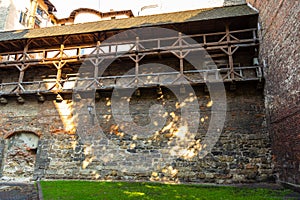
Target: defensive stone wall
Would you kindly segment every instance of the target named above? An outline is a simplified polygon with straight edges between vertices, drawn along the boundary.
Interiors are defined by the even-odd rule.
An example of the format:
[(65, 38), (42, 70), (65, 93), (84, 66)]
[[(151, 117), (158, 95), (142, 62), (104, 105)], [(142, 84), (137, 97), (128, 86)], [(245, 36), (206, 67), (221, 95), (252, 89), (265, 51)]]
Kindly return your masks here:
[[(130, 99), (130, 113), (127, 117), (140, 126), (144, 126), (150, 123), (149, 111), (152, 105), (157, 104), (162, 105), (165, 110), (164, 116), (166, 120), (166, 124), (162, 130), (146, 136), (142, 138), (133, 134), (125, 134), (115, 121), (111, 108), (111, 92), (101, 92), (96, 102), (93, 114), (87, 112), (87, 105), (82, 98), (83, 103), (80, 111), (72, 109), (77, 102), (66, 99), (58, 104), (50, 95), (44, 103), (38, 102), (34, 96), (25, 96), (25, 104), (17, 103), (15, 98), (8, 98), (8, 104), (1, 106), (0, 132), (4, 133), (0, 143), (0, 149), (3, 149), (0, 159), (4, 160), (1, 169), (5, 172), (9, 171), (12, 176), (7, 178), (15, 179), (30, 176), (34, 178), (55, 179), (144, 180), (184, 182), (239, 183), (247, 183), (273, 180), (273, 169), (269, 135), (267, 128), (262, 90), (257, 90), (255, 82), (237, 84), (236, 90), (232, 91), (227, 88), (227, 109), (225, 125), (217, 143), (205, 158), (199, 158), (197, 153), (202, 147), (200, 143), (206, 135), (211, 116), (211, 101), (209, 93), (205, 92), (203, 85), (194, 87), (199, 104), (200, 114), (199, 127), (195, 137), (191, 138), (185, 154), (171, 153), (174, 149), (172, 143), (180, 131), (179, 123), (181, 116), (178, 100), (170, 90), (162, 87), (162, 96), (158, 96), (155, 89), (140, 89), (140, 95), (133, 95)], [(13, 133), (34, 132), (39, 138), (37, 149), (31, 148), (28, 144), (23, 147), (19, 145), (19, 150), (9, 142), (17, 137)], [(14, 166), (21, 165), (27, 165), (21, 159), (17, 160), (8, 159), (13, 154), (17, 154), (20, 159), (22, 154), (25, 160), (31, 159), (30, 164), (34, 163), (34, 175), (27, 170), (21, 171)], [(35, 153), (36, 158), (35, 162), (32, 161), (32, 157)], [(33, 168), (23, 166), (25, 170)], [(19, 173), (12, 173), (14, 169)], [(103, 134), (98, 131), (103, 129)]]

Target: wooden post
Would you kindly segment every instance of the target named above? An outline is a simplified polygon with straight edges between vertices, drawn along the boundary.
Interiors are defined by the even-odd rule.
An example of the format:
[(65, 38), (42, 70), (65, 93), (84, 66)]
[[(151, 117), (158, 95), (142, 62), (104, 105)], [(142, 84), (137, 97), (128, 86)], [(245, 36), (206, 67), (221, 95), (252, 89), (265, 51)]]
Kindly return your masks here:
[(59, 84), (61, 80), (62, 70), (61, 63), (60, 61), (57, 69), (57, 77), (56, 82), (57, 80), (57, 86), (59, 89), (59, 85), (58, 82)]
[(180, 55), (179, 57), (180, 61), (180, 74), (183, 75), (184, 66), (183, 65), (183, 60), (182, 45), (182, 34), (183, 33), (179, 32), (179, 41)]
[(138, 54), (139, 48), (139, 37), (136, 37), (136, 48), (135, 63), (135, 81), (136, 85), (138, 85), (138, 81), (139, 69), (139, 58)]
[(21, 88), (21, 84), (23, 81), (25, 73), (25, 71), (28, 66), (25, 67), (25, 66), (24, 62), (25, 64), (28, 49), (29, 43), (27, 42), (25, 46), (23, 51), (22, 64), (20, 70), (19, 68), (20, 72), (19, 74), (18, 85), (17, 92), (19, 93)]
[(62, 61), (64, 48), (64, 44), (61, 44), (60, 47), (60, 51), (59, 56), (60, 60), (57, 67), (57, 65), (55, 65), (57, 69), (56, 82), (56, 88), (58, 89), (62, 89), (59, 87), (61, 87), (60, 83), (62, 74), (62, 68), (64, 65), (64, 63)]
[(61, 44), (60, 47), (60, 52), (59, 57), (60, 55), (60, 60), (62, 60), (64, 48), (64, 44)]
[(135, 82), (137, 86), (138, 84), (138, 80), (139, 76), (138, 78), (139, 74), (139, 57), (137, 54), (135, 57)]
[(255, 43), (257, 41), (256, 30), (253, 30), (253, 39)]
[(21, 68), (21, 70), (19, 76), (18, 82), (20, 85), (23, 81), (25, 73), (24, 67), (24, 63)]
[(96, 57), (96, 63), (94, 67), (94, 75), (95, 81), (98, 77), (99, 69), (100, 60), (99, 62), (100, 47), (101, 44), (100, 41), (97, 41), (97, 45), (96, 49), (97, 47), (96, 54), (97, 54)]
[(230, 77), (233, 81), (234, 77), (234, 66), (232, 49), (230, 42), (231, 38), (230, 40), (230, 33), (229, 26), (230, 25), (226, 24), (226, 36), (228, 48), (229, 65), (230, 71)]

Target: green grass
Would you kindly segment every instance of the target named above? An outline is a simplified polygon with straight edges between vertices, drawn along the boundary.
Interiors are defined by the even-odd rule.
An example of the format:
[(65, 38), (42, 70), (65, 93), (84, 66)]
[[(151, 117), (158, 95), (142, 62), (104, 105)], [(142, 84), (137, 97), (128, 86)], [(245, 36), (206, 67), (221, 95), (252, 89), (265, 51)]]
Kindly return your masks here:
[(189, 185), (176, 185), (152, 183), (143, 183), (135, 182), (131, 183), (125, 182), (100, 182), (78, 181), (42, 181), (41, 184), (43, 195), (45, 200), (96, 200), (103, 199), (107, 200), (112, 199), (116, 200), (129, 199), (164, 200), (183, 199), (216, 200), (227, 199), (231, 200), (246, 199), (250, 200), (267, 199), (281, 199), (292, 191), (286, 190), (274, 190), (257, 188), (259, 189), (242, 188), (222, 186)]

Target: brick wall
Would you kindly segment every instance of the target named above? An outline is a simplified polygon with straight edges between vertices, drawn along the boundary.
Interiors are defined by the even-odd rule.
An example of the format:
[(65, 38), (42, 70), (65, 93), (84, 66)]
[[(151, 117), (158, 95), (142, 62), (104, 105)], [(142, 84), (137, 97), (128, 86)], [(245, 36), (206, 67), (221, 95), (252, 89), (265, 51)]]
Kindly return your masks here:
[(270, 133), (272, 140), (272, 145), (276, 169), (279, 175), (279, 180), (285, 182), (296, 184), (300, 185), (300, 93), (300, 74), (299, 70), (300, 56), (300, 20), (300, 16), (299, 12), (300, 8), (300, 2), (295, 0), (248, 0), (248, 2), (258, 9), (260, 13), (261, 35), (261, 61), (266, 63), (265, 74), (266, 78), (265, 95), (265, 100), (269, 118)]

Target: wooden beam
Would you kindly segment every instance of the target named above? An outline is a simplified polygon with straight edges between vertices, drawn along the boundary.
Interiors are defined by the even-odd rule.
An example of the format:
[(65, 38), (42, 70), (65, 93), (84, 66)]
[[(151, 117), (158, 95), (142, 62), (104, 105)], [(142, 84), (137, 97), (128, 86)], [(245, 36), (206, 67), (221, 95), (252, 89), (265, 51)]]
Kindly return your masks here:
[(21, 48), (20, 47), (20, 45), (16, 45), (15, 42), (11, 42), (9, 43), (17, 49)]
[[(55, 37), (51, 38), (58, 44), (61, 44), (61, 42), (59, 41), (60, 40)], [(52, 44), (52, 46), (53, 46), (53, 45)]]
[(228, 57), (229, 61), (230, 73), (230, 77), (233, 81), (234, 77), (234, 65), (233, 58), (232, 49), (230, 41), (231, 40), (230, 38), (230, 34), (229, 25), (227, 24), (225, 25), (226, 31), (226, 39), (228, 47)]
[(21, 84), (23, 81), (25, 73), (25, 71), (29, 66), (29, 65), (28, 63), (25, 67), (25, 64), (24, 64), (26, 60), (27, 57), (26, 56), (28, 49), (30, 43), (28, 41), (24, 48), (23, 52), (23, 56), (22, 58), (23, 64), (21, 66), (21, 70), (19, 69), (20, 71), (18, 81), (18, 85), (17, 92), (20, 92), (22, 90), (21, 85)]
[(97, 46), (96, 55), (97, 53), (96, 64), (94, 66), (94, 78), (96, 79), (98, 77), (99, 69), (99, 65), (101, 62), (99, 60), (98, 56), (100, 52), (100, 45), (101, 45), (100, 41), (97, 41)]
[(95, 42), (100, 41), (99, 32), (98, 33), (94, 33), (92, 34), (93, 38), (94, 43)]
[(67, 36), (62, 36), (62, 44), (64, 44), (64, 46), (69, 39), (70, 39), (70, 35), (65, 35)]
[(73, 38), (74, 36), (76, 40), (77, 39), (79, 41), (81, 41), (80, 35), (74, 35)]
[(89, 40), (94, 41), (95, 41), (94, 35), (87, 34), (86, 36), (87, 36)]
[(10, 48), (3, 43), (0, 43), (1, 46), (5, 48), (10, 50)]
[(36, 42), (37, 41), (32, 40), (32, 42), (35, 46), (39, 46), (41, 45)]
[(184, 56), (183, 58), (183, 53), (181, 49), (183, 43), (181, 42), (183, 42), (182, 39), (182, 34), (180, 31), (178, 35), (179, 39), (179, 43), (180, 53), (180, 59), (179, 57), (180, 61), (180, 74), (183, 75), (184, 66), (183, 65), (183, 60)]
[(50, 46), (52, 45), (48, 42), (47, 41), (47, 40), (43, 38), (41, 39), (46, 45)]

